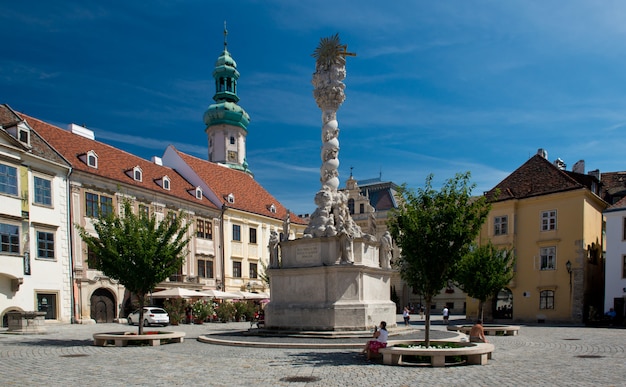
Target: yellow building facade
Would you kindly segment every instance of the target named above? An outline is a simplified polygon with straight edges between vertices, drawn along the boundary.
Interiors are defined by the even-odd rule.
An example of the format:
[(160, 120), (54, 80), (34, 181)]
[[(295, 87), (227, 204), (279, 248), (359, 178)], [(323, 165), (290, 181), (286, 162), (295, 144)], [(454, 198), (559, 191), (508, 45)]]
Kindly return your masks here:
[[(492, 201), (492, 208), (480, 234), (480, 243), (490, 241), (500, 248), (513, 248), (517, 258), (514, 278), (506, 289), (500, 292), (496, 298), (485, 304), (485, 319), (508, 319), (521, 322), (557, 322), (582, 323), (593, 309), (602, 307), (603, 262), (601, 257), (603, 234), (603, 211), (607, 205), (598, 195), (598, 181), (592, 176), (563, 170), (548, 161), (540, 155), (536, 155), (485, 195)], [(470, 318), (478, 315), (478, 300), (468, 299), (467, 314)]]

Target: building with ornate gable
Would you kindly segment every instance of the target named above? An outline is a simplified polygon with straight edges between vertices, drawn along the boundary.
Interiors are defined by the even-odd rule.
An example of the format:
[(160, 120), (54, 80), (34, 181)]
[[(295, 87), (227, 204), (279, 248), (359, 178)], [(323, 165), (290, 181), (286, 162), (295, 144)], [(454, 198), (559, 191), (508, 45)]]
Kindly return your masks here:
[(70, 225), (69, 220), (68, 177), (70, 173), (70, 164), (46, 142), (27, 120), (14, 111), (7, 105), (0, 105), (0, 299), (0, 314), (3, 319), (2, 326), (7, 326), (6, 316), (8, 311), (45, 312), (45, 322), (70, 322), (72, 314), (72, 294), (71, 271), (72, 259), (69, 234)]

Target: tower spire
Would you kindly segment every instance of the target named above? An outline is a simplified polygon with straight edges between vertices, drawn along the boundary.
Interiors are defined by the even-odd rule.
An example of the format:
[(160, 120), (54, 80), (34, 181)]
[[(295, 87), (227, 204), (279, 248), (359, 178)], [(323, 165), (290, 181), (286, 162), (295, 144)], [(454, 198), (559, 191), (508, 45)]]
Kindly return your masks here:
[(240, 75), (235, 61), (227, 49), (227, 37), (228, 33), (226, 21), (224, 21), (223, 37), (224, 50), (217, 59), (213, 73), (216, 91), (213, 97), (214, 103), (209, 106), (204, 115), (204, 119), (209, 145), (209, 161), (224, 164), (231, 168), (243, 171), (252, 175), (246, 159), (246, 145), (247, 128), (250, 118), (244, 109), (238, 105), (239, 99), (237, 92), (238, 80)]
[(224, 49), (226, 52), (227, 48), (227, 37), (228, 33), (227, 28), (227, 23), (228, 22), (224, 21), (224, 32), (223, 30), (224, 38)]

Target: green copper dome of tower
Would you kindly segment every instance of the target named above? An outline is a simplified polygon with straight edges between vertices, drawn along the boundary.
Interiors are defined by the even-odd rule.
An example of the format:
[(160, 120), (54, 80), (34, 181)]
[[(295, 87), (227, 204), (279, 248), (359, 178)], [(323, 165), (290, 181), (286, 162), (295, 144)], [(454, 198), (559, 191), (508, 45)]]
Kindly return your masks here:
[(246, 145), (247, 127), (250, 121), (250, 117), (244, 109), (238, 105), (237, 84), (240, 74), (237, 69), (237, 64), (227, 49), (227, 31), (225, 25), (224, 32), (224, 50), (217, 60), (213, 74), (215, 81), (216, 92), (212, 99), (216, 102), (208, 107), (204, 114), (205, 131), (208, 137), (209, 147), (208, 161), (224, 164), (231, 168), (243, 171), (252, 175), (246, 160)]

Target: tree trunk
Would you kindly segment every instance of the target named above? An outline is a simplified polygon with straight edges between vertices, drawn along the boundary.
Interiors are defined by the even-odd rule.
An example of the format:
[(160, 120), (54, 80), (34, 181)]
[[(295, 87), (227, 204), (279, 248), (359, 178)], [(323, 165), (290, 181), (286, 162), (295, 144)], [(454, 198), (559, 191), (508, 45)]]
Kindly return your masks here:
[(425, 297), (425, 345), (428, 346), (430, 345), (430, 314), (431, 308), (432, 296)]
[(143, 335), (144, 329), (143, 323), (144, 317), (144, 316), (145, 294), (137, 294), (139, 305), (139, 312), (138, 331), (138, 335)]
[(479, 319), (484, 322), (483, 316), (484, 302), (483, 300), (479, 300), (478, 313), (478, 319)]

